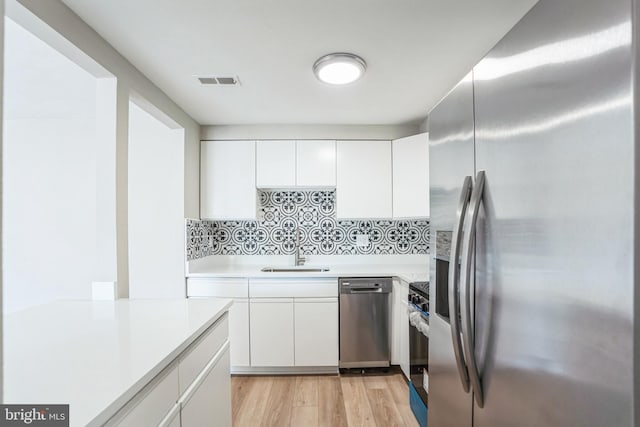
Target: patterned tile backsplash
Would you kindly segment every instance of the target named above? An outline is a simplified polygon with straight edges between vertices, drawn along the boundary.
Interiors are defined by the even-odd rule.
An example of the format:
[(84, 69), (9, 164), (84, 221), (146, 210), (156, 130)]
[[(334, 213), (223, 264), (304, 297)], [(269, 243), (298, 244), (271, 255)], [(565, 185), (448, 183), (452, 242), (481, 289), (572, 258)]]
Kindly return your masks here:
[[(296, 246), (296, 231), (300, 229), (301, 251), (306, 255), (408, 254), (428, 254), (430, 249), (429, 232), (429, 219), (395, 220), (336, 220), (335, 190), (273, 191), (259, 191), (260, 206), (258, 221), (215, 221), (187, 219), (186, 224), (187, 248), (187, 261), (211, 255), (279, 255), (294, 254)], [(370, 243), (365, 246), (358, 246), (355, 238), (360, 235), (366, 235)]]

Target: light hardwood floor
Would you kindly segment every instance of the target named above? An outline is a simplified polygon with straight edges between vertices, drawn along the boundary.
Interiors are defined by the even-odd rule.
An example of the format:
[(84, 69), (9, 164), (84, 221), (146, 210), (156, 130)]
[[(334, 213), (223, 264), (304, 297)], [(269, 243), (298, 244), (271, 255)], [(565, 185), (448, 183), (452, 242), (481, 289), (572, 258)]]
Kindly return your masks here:
[(386, 375), (298, 376), (233, 376), (232, 384), (233, 425), (237, 427), (273, 426), (310, 427), (376, 426), (380, 427), (403, 426), (418, 426), (409, 406), (409, 396), (408, 387), (400, 372)]

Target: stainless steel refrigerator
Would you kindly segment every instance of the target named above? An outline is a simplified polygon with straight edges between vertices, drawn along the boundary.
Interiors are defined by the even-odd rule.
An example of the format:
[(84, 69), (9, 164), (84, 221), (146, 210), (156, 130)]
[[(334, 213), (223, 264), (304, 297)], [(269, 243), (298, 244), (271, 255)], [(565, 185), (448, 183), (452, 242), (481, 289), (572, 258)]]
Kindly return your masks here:
[(639, 127), (638, 54), (639, 0), (540, 0), (516, 25), (429, 114), (430, 147), (431, 231), (435, 248), (431, 268), (432, 315), (430, 319), (430, 364), (429, 427), (584, 426), (633, 426), (639, 422), (634, 384), (639, 385), (634, 359), (640, 360), (638, 329), (637, 257), (639, 218), (640, 150), (636, 150)]

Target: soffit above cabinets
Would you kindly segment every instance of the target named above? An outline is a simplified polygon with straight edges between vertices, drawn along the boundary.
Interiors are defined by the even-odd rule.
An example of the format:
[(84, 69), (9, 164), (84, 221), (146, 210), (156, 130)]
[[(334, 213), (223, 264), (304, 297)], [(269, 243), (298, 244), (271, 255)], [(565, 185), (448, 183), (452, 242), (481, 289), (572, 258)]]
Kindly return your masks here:
[[(517, 21), (534, 4), (536, 0), (489, 0), (485, 1), (411, 0), (397, 2), (385, 0), (327, 0), (320, 2), (302, 2), (294, 0), (240, 0), (228, 1), (212, 0), (158, 1), (152, 0), (62, 0), (200, 124), (399, 124), (420, 122), (437, 102)], [(361, 56), (367, 63), (366, 75), (358, 82), (340, 87), (332, 87), (318, 81), (312, 71), (313, 64), (320, 56), (337, 51), (349, 51)], [(197, 78), (202, 76), (232, 76), (238, 78), (242, 85), (202, 85)]]

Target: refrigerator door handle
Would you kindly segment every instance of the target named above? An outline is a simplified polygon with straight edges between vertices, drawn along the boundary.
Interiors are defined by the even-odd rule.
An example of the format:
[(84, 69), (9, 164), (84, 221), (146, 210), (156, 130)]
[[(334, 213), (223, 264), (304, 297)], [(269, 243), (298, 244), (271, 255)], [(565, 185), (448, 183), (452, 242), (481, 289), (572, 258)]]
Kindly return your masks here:
[(485, 171), (478, 171), (476, 178), (476, 182), (471, 197), (468, 214), (467, 229), (465, 229), (466, 240), (463, 243), (463, 248), (461, 270), (461, 294), (460, 296), (462, 308), (461, 312), (463, 347), (467, 363), (470, 380), (477, 405), (481, 408), (484, 406), (484, 399), (481, 381), (477, 365), (475, 350), (475, 339), (472, 321), (471, 304), (471, 281), (473, 257), (475, 246), (475, 236), (479, 209), (482, 201), (485, 182)]
[(456, 218), (456, 225), (453, 231), (451, 246), (448, 280), (449, 285), (448, 294), (450, 325), (452, 340), (457, 368), (464, 391), (469, 392), (470, 388), (468, 370), (464, 360), (464, 354), (462, 348), (459, 320), (460, 306), (460, 270), (458, 267), (460, 257), (461, 243), (463, 232), (464, 221), (470, 200), (472, 187), (472, 176), (466, 176), (463, 182), (457, 209)]

